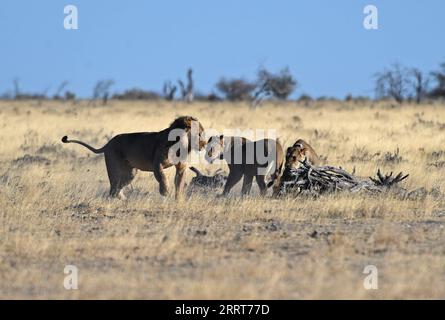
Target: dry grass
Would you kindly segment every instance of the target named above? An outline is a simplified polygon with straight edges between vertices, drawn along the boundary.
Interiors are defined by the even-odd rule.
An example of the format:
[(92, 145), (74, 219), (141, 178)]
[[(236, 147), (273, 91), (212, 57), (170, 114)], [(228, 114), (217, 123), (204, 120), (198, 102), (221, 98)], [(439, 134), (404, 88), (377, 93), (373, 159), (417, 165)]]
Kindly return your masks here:
[[(298, 138), (305, 138), (330, 164), (353, 170), (360, 176), (374, 175), (377, 168), (411, 173), (403, 185), (410, 190), (422, 186), (428, 191), (438, 187), (445, 191), (445, 117), (445, 105), (432, 105), (395, 107), (388, 104), (364, 105), (336, 102), (313, 103), (307, 106), (295, 104), (267, 104), (253, 111), (245, 105), (196, 103), (191, 105), (159, 102), (147, 103), (113, 102), (109, 106), (88, 107), (86, 102), (76, 105), (48, 102), (4, 102), (0, 103), (0, 129), (0, 294), (0, 298), (205, 298), (261, 299), (266, 298), (445, 298), (445, 198), (432, 193), (423, 198), (402, 201), (389, 195), (370, 198), (363, 195), (334, 195), (316, 199), (273, 200), (258, 197), (255, 190), (250, 198), (215, 199), (212, 195), (178, 203), (172, 198), (162, 199), (151, 173), (140, 173), (127, 193), (129, 201), (107, 200), (108, 183), (103, 157), (94, 155), (79, 146), (60, 144), (60, 138), (64, 133), (99, 147), (115, 134), (124, 132), (164, 129), (175, 116), (187, 114), (197, 116), (206, 128), (253, 128), (276, 129), (280, 139), (288, 145)], [(64, 265), (75, 264), (80, 273), (79, 290), (64, 290)], [(377, 266), (379, 273), (379, 290), (365, 290), (363, 268), (369, 264)], [(166, 171), (172, 182), (174, 168)]]

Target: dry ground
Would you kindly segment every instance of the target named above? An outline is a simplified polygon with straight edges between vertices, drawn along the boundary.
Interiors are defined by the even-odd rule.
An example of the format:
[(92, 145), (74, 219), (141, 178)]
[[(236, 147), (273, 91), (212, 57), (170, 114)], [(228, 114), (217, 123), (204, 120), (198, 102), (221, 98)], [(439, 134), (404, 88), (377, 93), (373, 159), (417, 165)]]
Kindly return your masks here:
[[(308, 103), (266, 104), (254, 111), (244, 104), (206, 103), (187, 104), (159, 102), (144, 103), (111, 101), (109, 106), (89, 106), (84, 102), (74, 106), (70, 103), (29, 101), (19, 102), (2, 101), (0, 107), (0, 298), (66, 298), (70, 299), (111, 298), (244, 298), (306, 299), (311, 298), (445, 298), (445, 175), (445, 105), (394, 106), (390, 103), (318, 102)], [(157, 186), (151, 173), (140, 173), (127, 192), (128, 201), (107, 200), (108, 184), (103, 157), (76, 145), (61, 145), (60, 138), (66, 134), (100, 147), (113, 135), (122, 132), (159, 130), (167, 126), (177, 115), (196, 115), (206, 128), (251, 128), (276, 129), (279, 137), (288, 145), (298, 138), (307, 139), (329, 164), (340, 166), (362, 176), (374, 175), (377, 169), (408, 172), (411, 176), (402, 184), (406, 189), (425, 188), (423, 195), (402, 201), (388, 193), (377, 197), (343, 194), (312, 199), (299, 198), (280, 200), (258, 197), (255, 189), (251, 197), (243, 199), (236, 195), (227, 199), (217, 199), (211, 194), (178, 203), (172, 198), (163, 199), (158, 195)], [(63, 289), (64, 267), (70, 263), (79, 269), (79, 289), (70, 291)], [(379, 290), (364, 290), (364, 267), (371, 264), (379, 269)], [(174, 168), (166, 171), (172, 182)], [(217, 167), (199, 167), (213, 171)]]

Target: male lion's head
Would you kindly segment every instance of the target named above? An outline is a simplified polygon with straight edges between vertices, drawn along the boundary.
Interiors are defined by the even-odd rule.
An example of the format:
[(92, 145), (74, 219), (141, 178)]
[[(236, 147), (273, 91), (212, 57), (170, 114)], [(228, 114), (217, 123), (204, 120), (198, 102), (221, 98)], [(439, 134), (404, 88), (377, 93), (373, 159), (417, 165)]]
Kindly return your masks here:
[(193, 150), (200, 151), (204, 148), (207, 142), (204, 138), (204, 129), (202, 125), (197, 118), (190, 116), (182, 116), (177, 118), (170, 124), (169, 129), (181, 129), (185, 131), (189, 140), (189, 151), (193, 149)]

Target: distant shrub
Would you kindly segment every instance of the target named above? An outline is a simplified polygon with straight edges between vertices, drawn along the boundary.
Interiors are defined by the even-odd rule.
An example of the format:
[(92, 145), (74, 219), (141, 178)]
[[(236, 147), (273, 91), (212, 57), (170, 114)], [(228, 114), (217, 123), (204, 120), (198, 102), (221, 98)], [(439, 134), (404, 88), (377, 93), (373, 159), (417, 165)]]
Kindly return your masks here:
[(433, 72), (432, 75), (437, 81), (437, 87), (430, 92), (429, 89), (430, 79), (428, 75), (416, 68), (406, 68), (397, 63), (375, 75), (375, 87), (376, 95), (378, 99), (386, 99), (390, 98), (395, 100), (396, 102), (401, 103), (404, 101), (414, 101), (419, 103), (429, 96), (432, 97), (436, 97), (438, 92), (440, 96), (440, 89), (442, 85), (445, 94), (445, 74), (441, 74), (441, 72)]
[(262, 94), (282, 100), (286, 100), (293, 92), (297, 86), (297, 82), (291, 74), (289, 68), (286, 67), (276, 74), (274, 74), (263, 68), (258, 72), (258, 87), (259, 89), (255, 96), (258, 96)]
[(321, 96), (316, 99), (318, 101), (337, 101), (337, 98), (329, 96)]
[(435, 98), (445, 98), (445, 63), (441, 63), (441, 70), (432, 72), (431, 74), (433, 78), (435, 83), (435, 87), (433, 88), (429, 94), (430, 97)]
[(216, 87), (225, 97), (225, 99), (232, 101), (250, 100), (252, 97), (252, 93), (256, 86), (256, 85), (241, 78), (235, 79), (229, 79), (221, 78), (217, 84), (216, 83)]
[(199, 101), (212, 101), (210, 102), (217, 101), (221, 101), (223, 100), (221, 97), (214, 93), (213, 92), (209, 94), (205, 94), (197, 92), (196, 94), (195, 92), (194, 100)]
[(345, 98), (344, 100), (348, 102), (365, 102), (370, 100), (370, 98), (365, 96), (353, 96), (352, 94), (348, 94)]
[(211, 94), (207, 95), (207, 100), (210, 101), (222, 101), (223, 99), (216, 94), (214, 93), (209, 93)]
[(3, 100), (12, 100), (13, 98), (13, 96), (11, 92), (4, 92), (3, 94), (2, 92), (0, 99)]
[(381, 99), (392, 98), (399, 103), (403, 102), (408, 97), (410, 84), (408, 79), (409, 71), (404, 67), (396, 63), (391, 66), (390, 68), (386, 69), (382, 72), (375, 74), (375, 90), (377, 98)]
[(13, 98), (16, 100), (43, 100), (48, 99), (47, 94), (47, 90), (41, 93), (34, 93), (24, 92), (20, 89), (19, 80), (14, 78), (13, 83), (14, 89), (14, 93)]
[(72, 101), (76, 99), (76, 94), (70, 91), (66, 91), (64, 96), (65, 100), (70, 101)]
[(54, 94), (52, 99), (55, 100), (61, 100), (63, 99), (62, 92), (65, 89), (69, 82), (67, 81), (63, 81), (59, 86)]
[(170, 101), (174, 99), (175, 94), (177, 90), (177, 86), (174, 85), (170, 82), (172, 81), (166, 81), (165, 83), (164, 81), (163, 92), (164, 98), (168, 101)]
[(34, 93), (21, 93), (13, 97), (17, 100), (45, 100), (49, 98), (44, 94)]
[(117, 93), (112, 96), (113, 99), (122, 100), (156, 100), (161, 99), (161, 97), (158, 93), (151, 91), (147, 91), (140, 89), (136, 88), (132, 88), (134, 89), (127, 90), (120, 94)]
[(298, 101), (306, 102), (307, 101), (312, 101), (313, 99), (310, 95), (306, 94), (302, 94), (298, 99)]
[(408, 76), (409, 76), (409, 80), (408, 80), (410, 84), (412, 92), (410, 95), (409, 99), (411, 100), (413, 97), (416, 102), (416, 103), (420, 103), (424, 98), (428, 96), (429, 86), (429, 82), (430, 80), (427, 74), (426, 76), (423, 72), (416, 68), (410, 68)]

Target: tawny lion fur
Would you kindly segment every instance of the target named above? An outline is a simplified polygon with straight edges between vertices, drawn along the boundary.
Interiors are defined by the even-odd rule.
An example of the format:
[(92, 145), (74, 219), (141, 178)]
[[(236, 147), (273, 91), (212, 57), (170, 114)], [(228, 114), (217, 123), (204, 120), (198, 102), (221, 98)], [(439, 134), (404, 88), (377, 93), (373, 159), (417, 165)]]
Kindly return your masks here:
[[(183, 129), (187, 134), (188, 139), (187, 154), (192, 150), (202, 150), (207, 142), (201, 137), (204, 130), (202, 126), (196, 118), (189, 116), (183, 116), (174, 120), (168, 128), (158, 132), (143, 132), (119, 134), (112, 138), (106, 145), (99, 149), (97, 149), (81, 141), (75, 140), (69, 140), (67, 136), (62, 137), (62, 143), (77, 143), (87, 148), (91, 151), (97, 154), (104, 153), (106, 166), (110, 184), (110, 196), (125, 199), (122, 189), (129, 184), (133, 180), (138, 169), (144, 171), (153, 172), (155, 177), (159, 184), (159, 191), (161, 195), (165, 196), (169, 194), (167, 181), (163, 170), (174, 165), (176, 166), (175, 185), (175, 197), (177, 198), (183, 193), (185, 173), (187, 166), (186, 161), (179, 161), (173, 164), (169, 157), (169, 148), (182, 139), (177, 138), (177, 141), (169, 141), (168, 137), (171, 130), (176, 129)], [(192, 125), (193, 122), (197, 123), (199, 127), (194, 138), (197, 143), (191, 143)]]
[[(231, 137), (220, 135), (222, 136), (214, 136), (209, 139), (206, 156), (212, 161), (217, 158), (226, 160), (229, 168), (229, 175), (222, 195), (226, 195), (230, 193), (231, 189), (243, 178), (242, 194), (247, 196), (250, 192), (254, 176), (260, 190), (260, 195), (265, 195), (268, 188), (278, 181), (284, 161), (284, 152), (282, 146), (278, 141), (270, 139), (266, 139), (255, 141), (251, 141), (242, 137)], [(262, 163), (258, 160), (256, 150), (260, 147), (264, 155), (274, 153), (274, 159), (273, 163)], [(271, 176), (271, 180), (267, 185), (265, 181), (266, 176), (264, 169), (269, 168), (272, 164), (274, 169)], [(254, 153), (253, 164), (246, 160), (246, 151), (250, 148)], [(237, 164), (236, 157), (237, 152), (240, 156), (240, 160)]]

